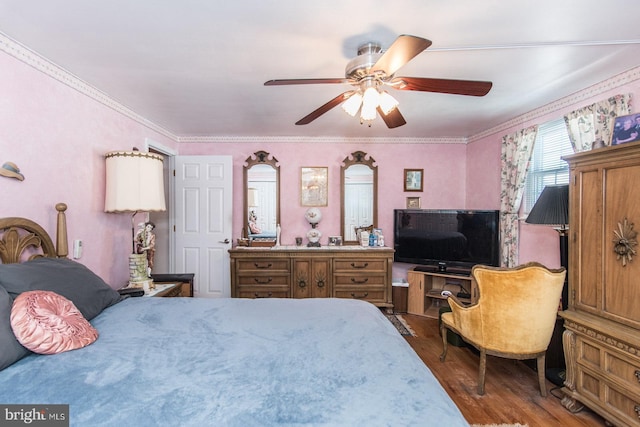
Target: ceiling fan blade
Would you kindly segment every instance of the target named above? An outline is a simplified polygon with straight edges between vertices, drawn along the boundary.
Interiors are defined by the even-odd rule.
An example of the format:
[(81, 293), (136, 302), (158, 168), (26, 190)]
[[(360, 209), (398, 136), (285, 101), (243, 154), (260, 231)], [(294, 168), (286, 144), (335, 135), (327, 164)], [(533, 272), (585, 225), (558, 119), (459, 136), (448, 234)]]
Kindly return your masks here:
[(388, 49), (384, 53), (373, 66), (371, 70), (372, 73), (383, 71), (387, 76), (391, 76), (399, 69), (420, 53), (430, 46), (432, 42), (426, 39), (409, 35), (400, 35)]
[(400, 112), (398, 108), (394, 108), (389, 114), (385, 115), (379, 106), (377, 107), (377, 111), (385, 123), (389, 128), (394, 128), (399, 127), (407, 123), (406, 121)]
[(430, 92), (476, 96), (483, 96), (487, 94), (492, 87), (492, 82), (484, 81), (459, 80), (447, 79), (424, 78), (416, 77), (396, 77), (387, 83), (392, 87), (401, 90), (410, 90)]
[(350, 83), (351, 81), (347, 79), (343, 78), (317, 78), (313, 79), (286, 79), (270, 80), (264, 83), (265, 86), (288, 85), (313, 84), (331, 84)]
[(310, 123), (322, 115), (338, 105), (350, 97), (355, 91), (348, 91), (339, 95), (331, 100), (312, 112), (295, 123), (297, 125), (305, 125)]

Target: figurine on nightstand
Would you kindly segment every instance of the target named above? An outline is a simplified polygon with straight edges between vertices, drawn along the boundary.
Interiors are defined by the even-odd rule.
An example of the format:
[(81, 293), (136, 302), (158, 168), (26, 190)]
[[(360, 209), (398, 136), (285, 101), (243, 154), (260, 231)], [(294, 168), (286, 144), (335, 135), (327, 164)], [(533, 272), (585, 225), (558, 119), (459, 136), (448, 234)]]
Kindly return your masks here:
[(135, 237), (136, 249), (136, 253), (141, 254), (146, 253), (148, 265), (147, 266), (147, 276), (151, 278), (151, 273), (153, 266), (155, 251), (155, 234), (152, 232), (156, 225), (151, 221), (142, 223), (140, 228), (137, 232)]

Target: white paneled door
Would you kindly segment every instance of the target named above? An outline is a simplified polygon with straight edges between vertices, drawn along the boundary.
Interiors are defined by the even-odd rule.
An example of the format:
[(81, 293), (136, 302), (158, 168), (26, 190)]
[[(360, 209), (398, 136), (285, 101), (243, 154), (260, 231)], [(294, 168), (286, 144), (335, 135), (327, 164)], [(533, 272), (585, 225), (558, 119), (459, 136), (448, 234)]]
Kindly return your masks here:
[(230, 275), (228, 250), (231, 246), (232, 234), (232, 156), (176, 156), (175, 169), (175, 197), (176, 251), (175, 255), (176, 273), (195, 273), (194, 297), (230, 297)]

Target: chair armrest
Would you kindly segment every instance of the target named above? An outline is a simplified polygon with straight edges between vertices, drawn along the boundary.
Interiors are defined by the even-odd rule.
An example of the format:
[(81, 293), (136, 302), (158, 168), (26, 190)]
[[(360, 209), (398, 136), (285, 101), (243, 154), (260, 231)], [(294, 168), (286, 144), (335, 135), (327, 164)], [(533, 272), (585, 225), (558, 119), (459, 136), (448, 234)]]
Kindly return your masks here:
[(451, 300), (457, 305), (461, 308), (465, 308), (466, 306), (454, 295), (449, 291), (447, 290), (445, 290), (441, 292), (441, 296), (446, 297)]

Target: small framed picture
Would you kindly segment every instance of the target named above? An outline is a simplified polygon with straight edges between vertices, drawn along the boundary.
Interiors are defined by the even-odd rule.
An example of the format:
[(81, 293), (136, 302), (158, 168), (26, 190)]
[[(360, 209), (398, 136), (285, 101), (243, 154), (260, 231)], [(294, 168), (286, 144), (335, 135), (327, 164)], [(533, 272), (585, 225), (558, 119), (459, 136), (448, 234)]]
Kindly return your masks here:
[(328, 206), (328, 167), (301, 167), (301, 206)]
[(329, 236), (328, 239), (328, 245), (331, 246), (341, 246), (342, 244), (342, 237), (340, 236)]
[(406, 200), (406, 207), (409, 209), (416, 208), (420, 208), (421, 206), (421, 202), (420, 197), (407, 197)]
[(618, 145), (630, 142), (640, 141), (640, 114), (631, 114), (633, 115), (620, 116), (615, 118), (612, 133), (611, 145)]
[(404, 191), (414, 191), (419, 192), (423, 191), (423, 181), (424, 169), (404, 169)]

